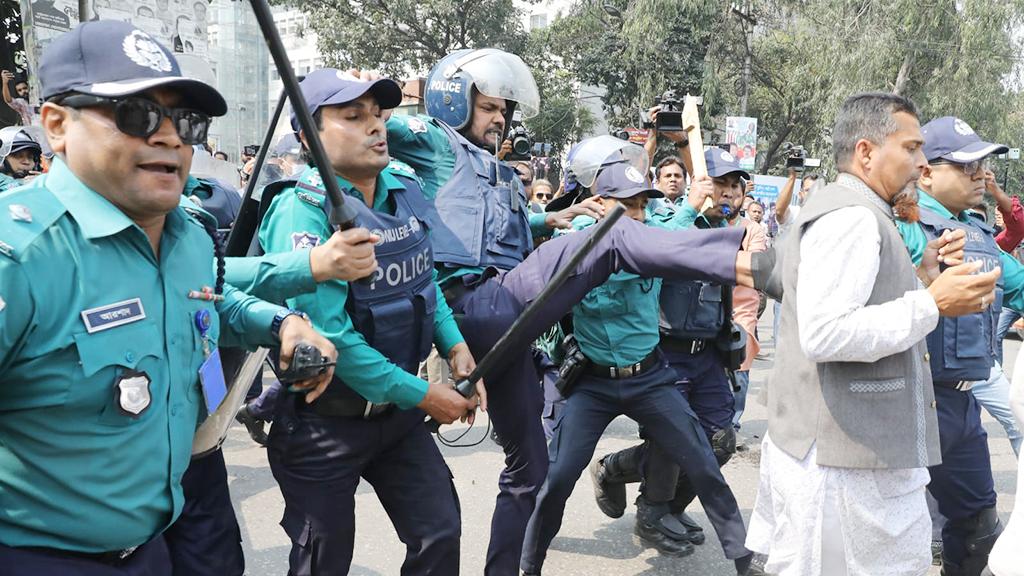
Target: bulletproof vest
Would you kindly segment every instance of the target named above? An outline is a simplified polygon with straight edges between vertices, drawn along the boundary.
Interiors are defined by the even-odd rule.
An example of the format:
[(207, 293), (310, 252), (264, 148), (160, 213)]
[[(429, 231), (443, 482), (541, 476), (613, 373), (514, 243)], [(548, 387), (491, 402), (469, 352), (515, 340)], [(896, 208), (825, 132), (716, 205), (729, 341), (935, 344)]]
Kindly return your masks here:
[[(349, 294), (345, 308), (356, 330), (363, 335), (368, 344), (404, 370), (416, 374), (419, 365), (429, 354), (433, 340), (436, 288), (433, 282), (433, 260), (427, 224), (431, 207), (414, 179), (394, 174), (407, 189), (390, 191), (396, 207), (395, 215), (391, 215), (370, 209), (362, 201), (351, 201), (357, 210), (356, 225), (370, 230), (381, 238), (374, 250), (379, 269), (372, 278), (348, 283)], [(322, 190), (299, 181), (295, 188), (323, 194)], [(330, 215), (331, 205), (328, 197), (322, 204), (326, 213)]]
[[(934, 381), (987, 380), (995, 360), (997, 343), (995, 336), (1003, 298), (1003, 280), (1002, 275), (997, 282), (995, 300), (982, 312), (954, 318), (941, 317), (936, 329), (927, 336), (932, 376)], [(945, 230), (964, 229), (966, 236), (964, 262), (979, 261), (983, 262), (980, 272), (987, 272), (1000, 265), (1000, 251), (994, 239), (994, 230), (983, 222), (969, 217), (966, 222), (944, 216), (922, 206), (920, 210), (920, 223), (929, 241), (938, 237)]]
[(241, 204), (241, 196), (233, 190), (228, 189), (215, 179), (199, 179), (202, 186), (210, 192), (210, 197), (202, 200), (202, 208), (216, 218), (218, 229), (224, 229), (230, 228), (238, 214)]
[(662, 336), (692, 339), (711, 339), (719, 335), (726, 321), (723, 299), (723, 286), (700, 281), (672, 282), (664, 281), (660, 296), (659, 326)]
[(720, 334), (726, 321), (732, 319), (726, 317), (726, 307), (723, 302), (724, 286), (702, 281), (671, 281), (665, 280), (660, 295), (659, 329), (663, 337), (694, 339), (712, 339)]
[(437, 122), (446, 134), (456, 158), (451, 176), (438, 190), (435, 202), (439, 223), (432, 231), (432, 244), (436, 261), (449, 265), (496, 268), (508, 271), (523, 261), (532, 248), (532, 236), (529, 228), (527, 199), (515, 171), (509, 166), (499, 161), (491, 154), (466, 140), (463, 136), (442, 122)]

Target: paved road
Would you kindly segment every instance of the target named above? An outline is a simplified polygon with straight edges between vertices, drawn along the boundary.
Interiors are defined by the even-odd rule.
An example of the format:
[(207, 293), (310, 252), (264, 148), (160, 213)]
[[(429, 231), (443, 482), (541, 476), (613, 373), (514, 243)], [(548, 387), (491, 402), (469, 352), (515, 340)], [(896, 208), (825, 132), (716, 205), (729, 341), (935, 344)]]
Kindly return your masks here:
[[(595, 506), (589, 477), (584, 473), (568, 503), (561, 532), (554, 541), (544, 571), (546, 575), (571, 576), (675, 575), (734, 576), (733, 563), (726, 561), (702, 510), (695, 506), (691, 514), (705, 525), (709, 540), (692, 555), (682, 559), (664, 558), (633, 543), (632, 532), (634, 517), (631, 511), (616, 521), (603, 516)], [(249, 576), (286, 575), (289, 541), (278, 524), (284, 505), (267, 463), (265, 451), (250, 441), (243, 427), (234, 426), (224, 447), (234, 503), (241, 524)], [(461, 499), (463, 516), (462, 574), (482, 575), (491, 517), (503, 456), (499, 447), (488, 440), (473, 448), (441, 449), (453, 473)], [(357, 493), (357, 529), (352, 576), (397, 575), (405, 553), (371, 488), (363, 482)], [(749, 402), (741, 433), (747, 448), (728, 463), (723, 472), (733, 488), (744, 516), (748, 518), (756, 496), (760, 439), (766, 428), (765, 411), (757, 402)], [(986, 414), (982, 415), (988, 431), (1000, 512), (1005, 520), (1013, 506), (1017, 466), (1003, 429)], [(620, 418), (613, 422), (598, 446), (598, 455), (628, 447), (637, 441), (637, 427), (631, 420)], [(756, 361), (752, 372), (751, 395), (755, 398), (771, 367), (771, 361)], [(1006, 340), (1007, 366), (1012, 367), (1021, 343), (1015, 340)], [(770, 307), (759, 332), (771, 334)], [(480, 438), (482, 429), (470, 431), (467, 437)], [(636, 497), (636, 485), (630, 487), (629, 499)], [(771, 356), (771, 342), (766, 342), (765, 349)]]

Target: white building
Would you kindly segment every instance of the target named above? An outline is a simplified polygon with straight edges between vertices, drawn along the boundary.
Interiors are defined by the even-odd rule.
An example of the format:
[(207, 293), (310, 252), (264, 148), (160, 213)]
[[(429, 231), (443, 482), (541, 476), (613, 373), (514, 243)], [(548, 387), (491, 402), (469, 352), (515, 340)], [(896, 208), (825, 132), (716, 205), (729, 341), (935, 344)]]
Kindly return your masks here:
[[(300, 9), (279, 7), (273, 9), (274, 18), (292, 67), (296, 75), (300, 78), (312, 71), (323, 67), (324, 63), (317, 46), (317, 35), (307, 24), (307, 17)], [(268, 60), (270, 72), (267, 88), (267, 118), (271, 116), (284, 85), (269, 53)], [(290, 122), (287, 107), (278, 124), (278, 132), (285, 130), (284, 126)]]

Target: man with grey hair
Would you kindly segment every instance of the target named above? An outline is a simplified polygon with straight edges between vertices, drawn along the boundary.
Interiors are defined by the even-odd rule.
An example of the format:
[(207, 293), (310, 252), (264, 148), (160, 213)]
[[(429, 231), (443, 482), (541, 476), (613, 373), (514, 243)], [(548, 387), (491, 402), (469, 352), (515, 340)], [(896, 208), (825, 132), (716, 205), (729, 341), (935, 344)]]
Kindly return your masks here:
[[(892, 199), (915, 182), (925, 163), (916, 108), (910, 100), (890, 94), (867, 93), (852, 96), (840, 108), (833, 133), (836, 163), (841, 172), (836, 181), (810, 198), (781, 246), (777, 268), (784, 293), (777, 358), (768, 391), (769, 428), (762, 447), (761, 480), (746, 546), (767, 556), (764, 571), (782, 576), (924, 575), (930, 564), (930, 520), (925, 498), (928, 466), (940, 460), (935, 407), (924, 339), (942, 317), (978, 312), (979, 302), (992, 299), (998, 271), (976, 275), (977, 264), (962, 264), (963, 233), (945, 233), (928, 244), (926, 255), (916, 271), (893, 221)], [(951, 267), (939, 272), (939, 262)]]

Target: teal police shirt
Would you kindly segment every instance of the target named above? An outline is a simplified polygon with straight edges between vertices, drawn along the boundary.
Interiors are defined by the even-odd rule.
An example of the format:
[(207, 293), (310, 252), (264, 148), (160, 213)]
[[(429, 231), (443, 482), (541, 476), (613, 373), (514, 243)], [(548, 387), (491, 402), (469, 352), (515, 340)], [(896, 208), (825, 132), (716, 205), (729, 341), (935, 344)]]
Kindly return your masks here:
[[(1000, 264), (1004, 283), (1003, 306), (1015, 310), (1024, 310), (1024, 266), (1012, 256), (1000, 250)], [(927, 243), (926, 234), (919, 223), (910, 223), (900, 220), (896, 220), (897, 227), (910, 253), (911, 258), (915, 266), (920, 265)], [(937, 200), (919, 188), (918, 193), (918, 202), (921, 207), (929, 209), (946, 218), (953, 219), (954, 215)], [(963, 212), (955, 217), (959, 221), (966, 222), (970, 216)]]
[(11, 176), (6, 174), (0, 173), (0, 193), (14, 188), (18, 186), (22, 183), (20, 179), (16, 179)]
[[(362, 334), (357, 331), (344, 307), (348, 296), (348, 282), (332, 280), (317, 284), (314, 292), (288, 299), (288, 304), (309, 314), (315, 327), (337, 347), (339, 359), (335, 374), (344, 382), (363, 397), (373, 403), (393, 402), (401, 408), (411, 408), (418, 404), (426, 394), (427, 382), (395, 365), (368, 344)], [(325, 241), (333, 233), (323, 208), (324, 196), (303, 189), (287, 188), (274, 198), (260, 228), (259, 236), (261, 244), (268, 253), (291, 252), (308, 253), (309, 249)], [(434, 318), (434, 342), (441, 354), (446, 355), (452, 347), (464, 341), (456, 325), (450, 309), (437, 287), (437, 306)], [(392, 163), (380, 173), (377, 179), (373, 205), (373, 210), (393, 214), (395, 210), (390, 194), (396, 190), (404, 190), (404, 186), (393, 174), (397, 172), (411, 177), (411, 169), (398, 163)], [(324, 185), (316, 168), (309, 168), (300, 175), (300, 181), (322, 190)], [(362, 194), (343, 178), (336, 177), (343, 193), (360, 202), (365, 202)]]
[[(196, 422), (205, 410), (196, 374), (205, 358), (203, 339), (195, 324), (196, 313), (206, 309), (213, 319), (208, 335), (212, 342), (250, 347), (275, 344), (268, 327), (279, 308), (225, 286), (223, 303), (189, 299), (188, 292), (214, 286), (213, 245), (203, 227), (184, 211), (187, 201), (167, 215), (157, 259), (144, 232), (107, 200), (81, 183), (58, 157), (49, 173), (0, 197), (0, 412), (0, 543), (10, 546), (37, 546), (87, 552), (111, 551), (142, 544), (168, 527), (182, 510), (183, 496), (180, 481), (189, 463)], [(118, 383), (133, 382), (148, 390), (148, 406), (136, 417), (125, 411), (117, 401)]]
[[(421, 179), (425, 196), (430, 200), (435, 200), (438, 191), (451, 177), (456, 159), (448, 138), (444, 131), (436, 124), (437, 120), (425, 115), (410, 115), (392, 114), (386, 125), (388, 136), (389, 151), (392, 155), (413, 168)], [(477, 267), (448, 268), (438, 265), (440, 275), (438, 279), (442, 285), (451, 279), (468, 274), (481, 274), (484, 269)], [(528, 216), (533, 237), (541, 237), (551, 233), (551, 228), (546, 226), (546, 213), (533, 213)]]
[[(660, 341), (658, 320), (661, 278), (644, 278), (628, 272), (620, 271), (610, 276), (605, 283), (589, 292), (573, 309), (573, 329), (581, 350), (591, 361), (608, 366), (624, 367), (636, 364), (651, 353)], [(647, 216), (645, 223), (651, 226), (673, 230), (691, 227), (697, 214), (687, 203), (685, 208), (670, 215)], [(595, 219), (585, 216), (578, 216), (573, 221), (573, 230), (581, 230), (594, 224)]]

